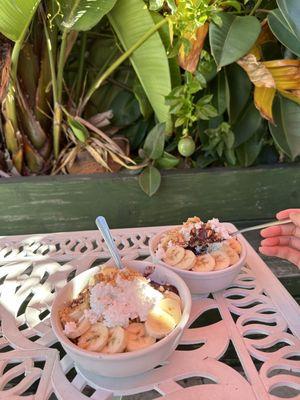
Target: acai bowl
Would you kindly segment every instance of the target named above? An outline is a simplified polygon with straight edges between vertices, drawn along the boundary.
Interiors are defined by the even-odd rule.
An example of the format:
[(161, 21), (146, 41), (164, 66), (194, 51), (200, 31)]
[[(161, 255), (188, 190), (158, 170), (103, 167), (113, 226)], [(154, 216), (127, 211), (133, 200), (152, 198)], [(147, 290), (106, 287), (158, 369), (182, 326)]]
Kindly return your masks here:
[(186, 283), (192, 294), (205, 294), (218, 291), (227, 288), (238, 274), (241, 269), (245, 264), (246, 256), (246, 249), (245, 242), (241, 235), (233, 237), (229, 234), (232, 229), (232, 225), (220, 222), (215, 218), (206, 222), (201, 221), (200, 217), (194, 217), (189, 219), (181, 225), (170, 229), (164, 230), (158, 233), (151, 238), (149, 243), (150, 251), (153, 261), (177, 273)]
[(77, 276), (59, 291), (53, 303), (51, 313), (51, 322), (55, 334), (65, 350), (78, 366), (89, 372), (108, 377), (127, 377), (142, 373), (164, 363), (176, 348), (189, 318), (191, 306), (191, 297), (188, 287), (180, 277), (173, 272), (161, 266), (141, 261), (123, 261), (125, 269), (119, 270), (110, 264), (89, 269)]

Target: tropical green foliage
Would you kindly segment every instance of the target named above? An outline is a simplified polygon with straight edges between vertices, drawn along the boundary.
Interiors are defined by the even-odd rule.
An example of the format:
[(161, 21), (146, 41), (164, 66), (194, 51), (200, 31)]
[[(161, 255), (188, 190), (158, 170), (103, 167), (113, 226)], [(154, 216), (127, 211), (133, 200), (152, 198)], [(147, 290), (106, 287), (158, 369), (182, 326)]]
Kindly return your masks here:
[(30, 22), (41, 0), (33, 0), (23, 1), (17, 0), (13, 2), (10, 0), (1, 0), (0, 5), (0, 17), (0, 32), (12, 41), (16, 42), (21, 39), (27, 29)]
[(300, 4), (298, 0), (96, 0), (22, 0), (0, 0), (0, 37), (1, 45), (0, 82), (1, 119), (0, 168), (9, 174), (80, 173), (115, 171), (124, 168), (137, 171), (141, 188), (151, 197), (161, 185), (161, 169), (218, 166), (248, 167), (260, 163), (297, 161), (300, 154), (299, 116), (300, 112)]

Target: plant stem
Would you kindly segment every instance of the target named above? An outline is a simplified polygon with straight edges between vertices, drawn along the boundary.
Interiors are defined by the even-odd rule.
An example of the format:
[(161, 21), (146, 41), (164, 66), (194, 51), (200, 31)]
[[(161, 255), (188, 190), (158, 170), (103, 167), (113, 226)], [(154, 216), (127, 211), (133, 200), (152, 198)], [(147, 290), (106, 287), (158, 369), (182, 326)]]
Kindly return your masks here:
[(263, 0), (257, 0), (256, 4), (255, 5), (249, 15), (252, 16), (260, 6)]
[(165, 18), (158, 23), (143, 35), (141, 37), (138, 41), (118, 58), (103, 74), (97, 76), (96, 80), (91, 86), (88, 91), (79, 108), (79, 115), (80, 115), (93, 94), (110, 75), (128, 58), (132, 55), (133, 52), (137, 49), (150, 37), (165, 24), (167, 23), (167, 19)]
[(82, 82), (84, 65), (85, 54), (86, 50), (87, 40), (87, 33), (83, 31), (81, 39), (81, 44), (80, 55), (78, 71), (77, 78), (75, 93), (75, 97), (78, 102), (78, 98), (79, 99), (82, 86)]
[(58, 103), (57, 102), (57, 83), (55, 65), (51, 40), (49, 34), (47, 26), (45, 21), (43, 21), (44, 25), (44, 29), (46, 38), (47, 49), (48, 53), (50, 68), (52, 84), (53, 100), (54, 104)]
[(11, 80), (9, 84), (7, 99), (6, 98), (7, 104), (8, 118), (10, 119), (13, 125), (15, 131), (17, 131), (18, 130), (17, 119), (15, 99), (16, 91), (17, 73), (18, 65), (18, 61), (23, 41), (18, 40), (15, 44), (12, 52), (11, 61), (12, 65), (11, 72)]
[(62, 99), (63, 77), (63, 71), (64, 71), (66, 47), (67, 42), (68, 30), (64, 29), (61, 42), (57, 71), (57, 100), (54, 104), (54, 118), (53, 133), (54, 155), (57, 160), (59, 154), (59, 150), (62, 116), (61, 103)]

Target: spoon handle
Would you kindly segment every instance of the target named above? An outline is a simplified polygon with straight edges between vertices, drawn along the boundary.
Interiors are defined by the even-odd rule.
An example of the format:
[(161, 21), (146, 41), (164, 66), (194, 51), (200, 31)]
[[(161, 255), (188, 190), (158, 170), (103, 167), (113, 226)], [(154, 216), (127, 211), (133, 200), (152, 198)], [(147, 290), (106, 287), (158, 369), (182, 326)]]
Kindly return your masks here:
[(119, 252), (113, 239), (111, 235), (110, 230), (105, 218), (102, 216), (98, 216), (95, 221), (97, 226), (101, 233), (110, 253), (116, 265), (119, 269), (123, 269), (123, 265), (120, 257)]
[(257, 230), (273, 226), (281, 225), (293, 222), (289, 219), (284, 219), (286, 220), (278, 220), (267, 223), (262, 224), (249, 227), (230, 233), (230, 236), (235, 236), (238, 234), (250, 231)]

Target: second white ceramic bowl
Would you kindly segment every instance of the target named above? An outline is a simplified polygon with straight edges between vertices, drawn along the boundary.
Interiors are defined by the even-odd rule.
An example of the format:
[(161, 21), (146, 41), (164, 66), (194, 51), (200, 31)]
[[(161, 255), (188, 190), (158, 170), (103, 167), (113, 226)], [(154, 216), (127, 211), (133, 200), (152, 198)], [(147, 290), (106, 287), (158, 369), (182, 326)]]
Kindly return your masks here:
[[(229, 286), (233, 281), (245, 264), (246, 258), (246, 246), (245, 241), (241, 235), (238, 235), (237, 238), (242, 246), (242, 250), (239, 261), (235, 264), (223, 270), (207, 272), (198, 272), (186, 270), (183, 270), (167, 264), (161, 260), (157, 258), (156, 254), (157, 247), (165, 233), (166, 233), (171, 229), (167, 229), (159, 232), (150, 239), (149, 243), (150, 253), (154, 263), (157, 263), (177, 273), (185, 282), (189, 288), (192, 294), (206, 294), (222, 290)], [(228, 224), (224, 224), (225, 226), (230, 227)], [(178, 226), (173, 228), (179, 228), (182, 226)]]
[[(80, 366), (85, 370), (100, 375), (110, 377), (126, 377), (140, 374), (161, 364), (171, 355), (178, 345), (184, 329), (188, 321), (191, 308), (191, 296), (188, 288), (184, 281), (172, 271), (157, 264), (154, 271), (149, 278), (152, 280), (161, 284), (170, 284), (176, 287), (183, 304), (182, 317), (180, 322), (169, 335), (147, 348), (137, 351), (110, 355), (93, 352), (81, 349), (69, 340), (64, 333), (63, 329), (59, 316), (59, 312), (66, 303), (76, 298), (83, 288), (87, 286), (90, 277), (99, 272), (102, 267), (94, 267), (78, 275), (64, 287), (59, 291), (53, 303), (51, 311), (51, 322), (53, 330), (58, 339), (70, 357)], [(143, 273), (152, 263), (140, 261), (123, 261), (124, 265)]]

